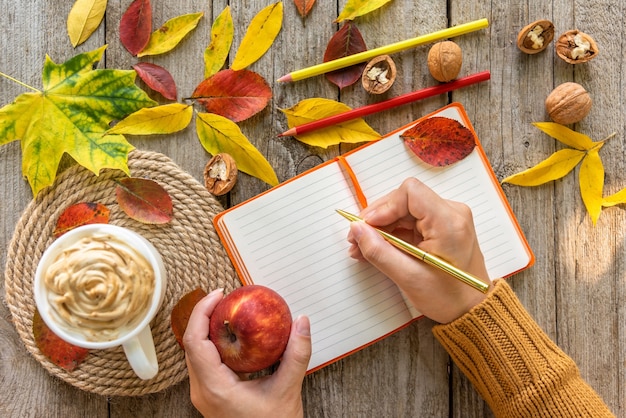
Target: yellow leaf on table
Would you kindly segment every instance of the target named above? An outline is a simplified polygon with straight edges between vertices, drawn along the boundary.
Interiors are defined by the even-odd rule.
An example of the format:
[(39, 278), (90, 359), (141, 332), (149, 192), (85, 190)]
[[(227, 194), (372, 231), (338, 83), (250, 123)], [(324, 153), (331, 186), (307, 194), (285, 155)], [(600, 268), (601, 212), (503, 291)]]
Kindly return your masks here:
[[(355, 143), (366, 142), (379, 139), (381, 135), (375, 131), (361, 118), (358, 118), (325, 128), (294, 136), (297, 140), (311, 146), (316, 146), (324, 148), (342, 143)], [(339, 102), (328, 99), (320, 98), (309, 98), (301, 101), (294, 106), (288, 109), (279, 109), (286, 115), (289, 128), (331, 116), (351, 110), (349, 106)]]
[(193, 107), (190, 105), (186, 105), (178, 103), (173, 103), (154, 107), (143, 108), (129, 115), (106, 132), (109, 134), (123, 134), (138, 135), (167, 134), (179, 131), (187, 127), (191, 121), (193, 114)]
[(348, 0), (335, 22), (339, 23), (345, 20), (353, 20), (357, 17), (362, 16), (375, 10), (381, 7), (392, 0)]
[(137, 54), (137, 57), (149, 56), (162, 54), (170, 51), (179, 44), (185, 36), (195, 29), (204, 14), (203, 12), (195, 13), (178, 16), (169, 20), (160, 28), (151, 34), (149, 42), (143, 50)]
[(259, 12), (252, 20), (243, 38), (230, 68), (235, 71), (243, 69), (255, 62), (269, 49), (279, 32), (282, 26), (283, 14), (283, 6), (282, 2), (277, 2), (266, 7)]
[(581, 196), (586, 208), (592, 219), (593, 224), (595, 225), (601, 213), (603, 201), (604, 171), (603, 164), (599, 155), (599, 147), (589, 151), (582, 162), (579, 174), (579, 180)]
[(206, 79), (217, 73), (223, 67), (230, 50), (234, 36), (234, 27), (229, 5), (227, 6), (214, 21), (211, 31), (211, 42), (204, 52), (204, 59), (205, 67), (204, 78)]
[(503, 183), (508, 183), (523, 186), (537, 186), (563, 177), (573, 170), (586, 154), (584, 151), (569, 149), (563, 149), (554, 153), (549, 157), (533, 167), (508, 177), (502, 180)]
[(103, 19), (106, 10), (107, 0), (76, 0), (68, 15), (67, 22), (67, 29), (71, 44), (75, 47), (85, 42), (98, 27)]
[(532, 124), (545, 133), (566, 145), (578, 150), (589, 150), (599, 144), (593, 141), (589, 136), (574, 131), (563, 125), (552, 122), (540, 122)]
[(626, 188), (625, 188), (621, 190), (612, 195), (603, 198), (602, 205), (605, 207), (609, 207), (614, 206), (620, 204), (626, 203)]
[(211, 154), (226, 153), (231, 155), (235, 160), (238, 169), (263, 181), (272, 186), (278, 185), (278, 179), (272, 167), (262, 154), (254, 147), (244, 135), (237, 124), (222, 116), (210, 113), (197, 113), (196, 128), (198, 137), (203, 147)]

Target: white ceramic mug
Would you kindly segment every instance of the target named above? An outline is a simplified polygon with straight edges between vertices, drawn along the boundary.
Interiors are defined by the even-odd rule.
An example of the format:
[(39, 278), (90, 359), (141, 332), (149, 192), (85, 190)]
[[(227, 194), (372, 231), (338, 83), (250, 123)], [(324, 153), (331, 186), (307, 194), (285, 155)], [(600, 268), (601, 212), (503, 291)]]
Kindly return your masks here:
[[(44, 253), (36, 270), (33, 291), (36, 304), (42, 319), (54, 333), (62, 339), (74, 345), (89, 349), (105, 349), (122, 345), (127, 358), (134, 372), (142, 379), (150, 379), (158, 373), (158, 364), (154, 342), (149, 324), (156, 315), (162, 303), (165, 294), (166, 284), (166, 272), (161, 256), (152, 244), (142, 236), (128, 229), (109, 224), (90, 224), (73, 229), (56, 239)], [(44, 276), (49, 267), (61, 252), (81, 239), (95, 235), (105, 234), (114, 237), (143, 256), (152, 268), (154, 275), (154, 289), (150, 297), (150, 304), (144, 316), (133, 327), (123, 331), (114, 339), (107, 341), (90, 341), (81, 333), (73, 332), (58, 324), (51, 312), (52, 308), (48, 299), (48, 293), (44, 280)]]

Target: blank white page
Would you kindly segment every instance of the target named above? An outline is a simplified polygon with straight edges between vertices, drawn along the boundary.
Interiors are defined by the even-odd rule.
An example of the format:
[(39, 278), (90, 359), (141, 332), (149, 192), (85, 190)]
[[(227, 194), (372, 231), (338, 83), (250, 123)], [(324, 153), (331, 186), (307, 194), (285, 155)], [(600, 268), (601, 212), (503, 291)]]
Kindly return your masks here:
[[(334, 211), (339, 208), (358, 214), (359, 209), (350, 180), (338, 162), (333, 162), (278, 186), (220, 215), (217, 225), (244, 282), (264, 285), (274, 289), (287, 301), (294, 317), (304, 313), (311, 318), (313, 353), (308, 369), (314, 369), (379, 339), (405, 325), (420, 313), (410, 312), (395, 284), (366, 262), (357, 262), (349, 257), (347, 237), (349, 222)], [(414, 176), (424, 181), (445, 197), (467, 202), (473, 209), (481, 246), (485, 254), (490, 274), (495, 278), (509, 274), (528, 266), (529, 256), (500, 198), (477, 150), (461, 161), (446, 168), (433, 168), (423, 163), (407, 148), (398, 136), (404, 129), (346, 157), (370, 202), (400, 185), (405, 178)], [(457, 110), (448, 108), (444, 116), (460, 118)]]

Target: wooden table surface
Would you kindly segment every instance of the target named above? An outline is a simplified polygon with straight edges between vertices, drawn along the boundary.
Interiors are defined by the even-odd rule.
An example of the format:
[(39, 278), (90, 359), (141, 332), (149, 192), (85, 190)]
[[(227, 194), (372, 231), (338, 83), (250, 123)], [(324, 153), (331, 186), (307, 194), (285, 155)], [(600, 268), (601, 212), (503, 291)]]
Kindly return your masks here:
[[(369, 49), (472, 20), (488, 18), (490, 27), (455, 39), (463, 50), (462, 76), (487, 69), (492, 72), (490, 82), (365, 118), (373, 128), (382, 134), (455, 100), (464, 104), (499, 179), (536, 164), (562, 146), (533, 126), (531, 122), (548, 121), (543, 102), (554, 86), (570, 80), (584, 85), (594, 99), (591, 113), (573, 128), (598, 140), (617, 132), (600, 152), (605, 168), (605, 196), (626, 187), (625, 155), (626, 103), (626, 23), (626, 3), (618, 1), (529, 0), (508, 2), (428, 1), (396, 0), (356, 21)], [(504, 190), (537, 257), (534, 267), (509, 279), (521, 301), (547, 333), (578, 363), (582, 374), (618, 416), (626, 416), (626, 218), (623, 206), (605, 209), (594, 227), (580, 197), (577, 170), (561, 180), (539, 187), (527, 188), (505, 185)], [(396, 417), (491, 416), (491, 412), (432, 336), (432, 321), (421, 320), (391, 337), (306, 377), (303, 390), (306, 417)], [(263, 112), (240, 125), (245, 134), (266, 157), (282, 181), (353, 147), (340, 145), (325, 149), (307, 146), (291, 138), (275, 137), (288, 127), (280, 108), (287, 108), (304, 99), (314, 97), (331, 98), (355, 107), (435, 84), (426, 67), (427, 46), (393, 55), (399, 74), (391, 90), (380, 98), (367, 94), (358, 83), (339, 92), (323, 75), (283, 86), (273, 81), (287, 72), (321, 62), (327, 41), (338, 28), (333, 22), (346, 1), (318, 0), (307, 19), (299, 18), (292, 0), (285, 1), (283, 27), (271, 50), (251, 67), (271, 84), (274, 98)], [(142, 397), (108, 398), (81, 391), (51, 376), (26, 350), (13, 325), (7, 306), (0, 304), (0, 417), (62, 417), (199, 416), (189, 401), (188, 380), (163, 392)], [(73, 2), (53, 0), (0, 1), (0, 71), (39, 89), (45, 54), (60, 64), (74, 55), (109, 44), (101, 67), (127, 69), (136, 61), (119, 42), (119, 20), (131, 0), (109, 0), (104, 23), (86, 43), (73, 50), (66, 33), (66, 19)], [(211, 23), (229, 2), (235, 25), (234, 49), (239, 43), (250, 20), (269, 0), (168, 1), (152, 0), (154, 29), (176, 15), (201, 11), (205, 14), (196, 30), (172, 52), (149, 60), (166, 67), (178, 82), (179, 98), (188, 97), (203, 77), (203, 51), (209, 43)], [(599, 57), (585, 64), (571, 66), (555, 56), (553, 42), (546, 51), (533, 56), (522, 54), (515, 46), (518, 30), (537, 19), (551, 19), (558, 34), (575, 28), (590, 34), (600, 47)], [(33, 196), (21, 173), (21, 146), (17, 140), (0, 148), (0, 266), (6, 263), (7, 246), (20, 215)], [(176, 135), (129, 139), (138, 148), (164, 153), (199, 180), (210, 155), (203, 150), (191, 127)], [(267, 184), (243, 174), (234, 190), (220, 201), (227, 207), (267, 190)], [(0, 104), (8, 104), (26, 89), (0, 77)]]

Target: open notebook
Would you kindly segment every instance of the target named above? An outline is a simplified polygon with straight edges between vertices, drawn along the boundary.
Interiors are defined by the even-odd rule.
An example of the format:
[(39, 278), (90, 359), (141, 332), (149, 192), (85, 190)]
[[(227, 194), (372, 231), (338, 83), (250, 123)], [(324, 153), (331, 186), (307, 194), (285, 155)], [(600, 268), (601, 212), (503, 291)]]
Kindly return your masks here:
[[(445, 198), (464, 202), (471, 207), (481, 248), (484, 253), (489, 274), (493, 278), (508, 276), (531, 265), (534, 258), (477, 138), (477, 146), (468, 157), (450, 166), (437, 168), (426, 165), (398, 137), (413, 124), (409, 124), (374, 142), (369, 143), (337, 159), (325, 163), (217, 215), (214, 221), (217, 230), (243, 283), (264, 285), (274, 289), (287, 301), (294, 317), (305, 313), (311, 320), (313, 353), (309, 366), (310, 373), (398, 330), (420, 316), (419, 312), (408, 306), (396, 285), (368, 263), (355, 261), (349, 257), (347, 237), (350, 223), (334, 211), (340, 209), (359, 214), (360, 207), (356, 192), (359, 188), (370, 202), (399, 186), (406, 177), (413, 176), (424, 182)], [(442, 116), (457, 120), (474, 132), (462, 106), (455, 103), (425, 117)]]

